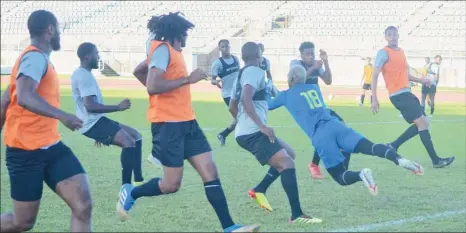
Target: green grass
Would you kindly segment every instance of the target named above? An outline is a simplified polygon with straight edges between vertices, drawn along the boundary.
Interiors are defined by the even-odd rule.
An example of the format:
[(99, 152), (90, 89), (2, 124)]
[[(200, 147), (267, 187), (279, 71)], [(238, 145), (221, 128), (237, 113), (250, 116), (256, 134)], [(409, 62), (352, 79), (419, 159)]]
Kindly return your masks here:
[[(268, 191), (269, 200), (275, 212), (268, 214), (260, 209), (247, 196), (247, 191), (259, 182), (266, 173), (267, 167), (261, 167), (254, 157), (239, 147), (232, 136), (228, 138), (226, 147), (219, 147), (215, 134), (229, 124), (231, 119), (219, 95), (207, 96), (200, 93), (193, 93), (194, 108), (201, 127), (220, 129), (205, 132), (214, 150), (214, 154), (224, 189), (228, 199), (231, 212), (236, 221), (244, 223), (262, 223), (262, 231), (286, 232), (326, 231), (438, 213), (466, 208), (465, 148), (466, 132), (465, 104), (436, 105), (436, 117), (431, 124), (431, 133), (438, 153), (443, 157), (455, 155), (457, 159), (450, 167), (443, 169), (433, 169), (427, 154), (418, 137), (413, 138), (400, 149), (401, 154), (425, 166), (425, 175), (417, 177), (385, 160), (363, 155), (353, 155), (350, 168), (356, 170), (367, 167), (372, 169), (379, 186), (379, 195), (373, 198), (361, 183), (342, 188), (332, 180), (325, 171), (325, 180), (317, 181), (310, 178), (307, 167), (313, 153), (311, 143), (296, 125), (284, 108), (269, 113), (269, 124), (290, 127), (276, 127), (276, 134), (292, 145), (297, 153), (296, 163), (301, 202), (306, 213), (322, 218), (325, 223), (309, 226), (297, 226), (286, 223), (290, 213), (288, 202), (279, 180)], [(139, 200), (132, 213), (132, 219), (122, 224), (115, 217), (115, 205), (120, 184), (120, 150), (114, 147), (99, 149), (93, 147), (93, 141), (61, 126), (64, 142), (71, 147), (82, 162), (89, 175), (94, 203), (93, 218), (93, 231), (148, 231), (152, 232), (189, 231), (220, 231), (220, 226), (214, 212), (205, 197), (201, 179), (189, 165), (185, 167), (183, 183), (180, 191), (176, 194)], [(356, 107), (353, 102), (328, 101), (327, 104), (334, 108), (348, 123), (369, 122), (400, 122), (392, 124), (351, 124), (351, 126), (375, 142), (387, 142), (396, 138), (409, 126), (398, 117), (398, 113), (389, 103), (383, 103), (380, 114), (374, 116), (368, 107)], [(112, 91), (104, 90), (105, 103), (117, 103), (124, 97), (130, 97), (133, 103), (129, 111), (107, 115), (111, 118), (141, 130), (143, 137), (143, 169), (146, 178), (161, 175), (161, 170), (150, 165), (145, 159), (151, 150), (149, 124), (145, 119), (148, 102), (144, 91)], [(33, 231), (69, 231), (69, 208), (45, 186), (45, 190), (37, 223)], [(423, 222), (378, 228), (371, 231), (465, 231), (465, 214)], [(12, 210), (9, 194), (9, 181), (6, 168), (3, 163), (1, 173), (1, 212)], [(62, 109), (74, 113), (74, 106), (68, 90), (63, 90)]]

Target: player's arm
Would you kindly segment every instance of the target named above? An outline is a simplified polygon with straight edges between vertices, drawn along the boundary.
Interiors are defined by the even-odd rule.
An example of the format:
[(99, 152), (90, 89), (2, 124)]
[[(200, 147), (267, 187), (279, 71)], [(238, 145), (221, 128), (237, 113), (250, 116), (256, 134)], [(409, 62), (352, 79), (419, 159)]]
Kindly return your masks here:
[(83, 97), (83, 102), (86, 109), (89, 113), (110, 113), (125, 110), (121, 108), (120, 105), (104, 105), (97, 102), (97, 97), (94, 95), (89, 95), (91, 96), (87, 96)]
[(243, 92), (241, 100), (244, 107), (244, 109), (246, 113), (253, 121), (257, 126), (262, 127), (264, 126), (264, 124), (260, 119), (257, 114), (254, 107), (253, 98), (255, 92), (255, 88), (249, 84), (247, 84), (243, 86), (243, 88), (242, 92)]
[(271, 67), (270, 60), (267, 59), (266, 62), (266, 74), (268, 79), (272, 80)]
[(137, 66), (133, 72), (133, 74), (145, 87), (146, 85), (147, 78), (148, 72), (148, 68), (147, 61), (145, 60), (141, 62), (137, 65)]
[[(428, 79), (418, 78), (414, 76), (413, 76), (408, 72), (409, 81), (423, 84), (428, 85), (432, 82)], [(410, 67), (408, 67), (408, 69), (413, 69)]]
[(286, 92), (281, 92), (275, 97), (277, 98), (267, 100), (268, 108), (269, 111), (273, 110), (280, 107), (284, 105), (285, 95)]
[(66, 118), (68, 114), (61, 110), (52, 106), (41, 97), (36, 92), (38, 86), (47, 69), (48, 62), (44, 56), (38, 52), (30, 52), (24, 56), (20, 62), (16, 84), (16, 90), (18, 105), (34, 113), (52, 118), (61, 120)]
[(1, 133), (6, 117), (6, 115), (7, 109), (11, 101), (10, 98), (10, 86), (8, 86), (6, 90), (3, 93), (1, 99), (1, 104), (0, 127), (0, 131)]
[(320, 58), (322, 59), (325, 70), (326, 71), (321, 74), (320, 75), (321, 79), (323, 80), (326, 85), (331, 85), (332, 83), (332, 75), (328, 60), (328, 56), (326, 52), (324, 50), (320, 50)]
[(221, 64), (217, 58), (217, 61), (216, 59), (212, 65), (211, 70), (211, 84), (213, 85), (217, 85), (217, 81), (218, 73), (219, 73), (221, 68)]

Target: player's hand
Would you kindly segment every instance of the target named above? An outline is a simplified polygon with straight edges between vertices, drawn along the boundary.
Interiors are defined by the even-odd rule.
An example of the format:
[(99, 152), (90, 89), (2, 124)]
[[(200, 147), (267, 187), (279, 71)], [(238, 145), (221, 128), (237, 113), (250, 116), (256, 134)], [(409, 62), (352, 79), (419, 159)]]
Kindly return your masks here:
[(101, 148), (103, 144), (104, 147), (105, 145), (100, 142), (96, 141), (95, 142), (94, 146), (98, 148)]
[(124, 99), (123, 102), (122, 100), (118, 106), (119, 111), (124, 111), (130, 108), (131, 107), (131, 103), (129, 99), (125, 98), (127, 99)]
[(71, 114), (66, 113), (60, 120), (66, 127), (73, 131), (82, 128), (83, 124), (83, 121), (76, 116)]
[(199, 82), (200, 80), (207, 79), (207, 76), (205, 72), (200, 69), (196, 69), (188, 76), (187, 80), (188, 79), (189, 84), (193, 84)]
[(328, 60), (328, 56), (326, 52), (327, 51), (325, 51), (321, 49), (320, 52), (320, 57), (323, 61), (327, 61)]
[(267, 136), (268, 136), (269, 139), (271, 143), (275, 143), (275, 137), (273, 128), (269, 127), (266, 125), (262, 125), (260, 128), (261, 132)]
[(323, 61), (321, 60), (317, 60), (319, 61), (315, 61), (313, 65), (312, 65), (310, 69), (313, 70), (319, 70), (323, 65)]
[(371, 109), (374, 115), (375, 114), (379, 112), (379, 103), (377, 98), (376, 97), (372, 97)]
[(422, 84), (427, 86), (430, 87), (432, 83), (432, 80), (427, 78), (423, 78), (425, 79), (421, 79), (421, 82)]
[(221, 80), (217, 80), (216, 82), (216, 86), (221, 89), (222, 87), (222, 81)]

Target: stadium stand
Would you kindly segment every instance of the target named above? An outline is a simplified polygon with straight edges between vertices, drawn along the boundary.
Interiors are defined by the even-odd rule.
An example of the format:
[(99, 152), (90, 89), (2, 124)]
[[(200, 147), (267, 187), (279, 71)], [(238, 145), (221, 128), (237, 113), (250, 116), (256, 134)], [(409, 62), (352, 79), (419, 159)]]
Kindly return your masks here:
[[(423, 57), (442, 54), (446, 60), (444, 68), (453, 70), (445, 72), (454, 74), (453, 79), (464, 79), (465, 43), (465, 1), (400, 1), (394, 2), (372, 1), (185, 1), (1, 1), (2, 65), (11, 64), (12, 60), (29, 41), (26, 24), (27, 16), (36, 9), (45, 9), (53, 11), (59, 19), (62, 32), (62, 56), (74, 56), (74, 50), (82, 41), (92, 41), (99, 45), (104, 61), (104, 69), (112, 69), (114, 74), (131, 72), (133, 68), (145, 55), (145, 44), (148, 34), (146, 25), (151, 16), (169, 12), (180, 11), (197, 25), (190, 35), (188, 53), (192, 58), (191, 67), (199, 67), (207, 69), (214, 58), (218, 56), (216, 45), (219, 38), (230, 38), (233, 53), (238, 54), (242, 44), (248, 40), (260, 41), (266, 46), (266, 54), (272, 60), (272, 71), (276, 77), (283, 78), (290, 60), (296, 57), (299, 44), (306, 40), (315, 42), (318, 48), (323, 48), (331, 54), (337, 83), (344, 85), (353, 84), (358, 80), (346, 80), (346, 76), (359, 76), (362, 57), (375, 55), (376, 50), (384, 45), (383, 30), (391, 24), (400, 28), (401, 45), (407, 52), (409, 58), (415, 66), (422, 66)], [(66, 63), (64, 70), (71, 70), (76, 61)]]

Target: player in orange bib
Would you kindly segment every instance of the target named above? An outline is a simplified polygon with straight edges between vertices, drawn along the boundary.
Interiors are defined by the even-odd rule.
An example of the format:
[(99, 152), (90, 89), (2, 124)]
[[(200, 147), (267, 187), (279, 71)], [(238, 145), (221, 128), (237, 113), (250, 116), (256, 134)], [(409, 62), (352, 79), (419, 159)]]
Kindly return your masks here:
[[(121, 190), (117, 210), (122, 221), (126, 219), (137, 198), (158, 196), (177, 192), (180, 188), (183, 172), (184, 160), (188, 160), (201, 177), (204, 184), (205, 192), (208, 200), (218, 216), (224, 232), (257, 232), (259, 228), (258, 224), (247, 226), (239, 225), (234, 223), (230, 215), (227, 202), (212, 155), (212, 150), (202, 130), (196, 120), (191, 101), (190, 85), (207, 78), (206, 74), (198, 68), (189, 74), (186, 67), (182, 51), (186, 44), (188, 30), (195, 26), (179, 12), (160, 16), (152, 17), (148, 24), (148, 28), (155, 37), (150, 43), (150, 48), (146, 63), (138, 66), (135, 72), (139, 81), (146, 86), (149, 97), (149, 108), (146, 116), (151, 124), (153, 140), (152, 155), (161, 162), (164, 174), (162, 178), (155, 178), (140, 186), (134, 187), (130, 184), (124, 185)], [(148, 70), (147, 75), (143, 70)]]
[(35, 223), (38, 213), (43, 191), (44, 182), (67, 203), (71, 210), (70, 232), (91, 232), (91, 218), (92, 204), (87, 176), (80, 162), (70, 149), (62, 142), (58, 128), (60, 120), (68, 128), (74, 131), (82, 127), (83, 122), (76, 116), (60, 110), (60, 94), (58, 77), (54, 67), (49, 59), (51, 52), (60, 50), (60, 34), (57, 19), (52, 13), (44, 10), (37, 10), (30, 15), (27, 22), (31, 43), (21, 54), (16, 61), (10, 77), (10, 84), (2, 97), (1, 126), (5, 125), (4, 140), (6, 147), (5, 159), (10, 181), (10, 194), (13, 201), (13, 211), (1, 215), (0, 232), (21, 232), (31, 230)]
[(372, 76), (372, 103), (371, 107), (374, 114), (379, 112), (379, 103), (377, 97), (377, 83), (379, 74), (382, 73), (390, 96), (390, 101), (400, 112), (403, 117), (411, 126), (397, 139), (388, 145), (396, 151), (405, 142), (418, 134), (428, 153), (432, 161), (434, 168), (439, 168), (446, 167), (454, 161), (455, 157), (442, 158), (438, 157), (433, 145), (429, 131), (429, 123), (428, 119), (425, 115), (419, 100), (411, 91), (409, 85), (409, 81), (417, 82), (429, 86), (431, 84), (429, 79), (421, 79), (411, 76), (408, 71), (409, 67), (407, 61), (404, 51), (398, 47), (398, 42), (399, 36), (397, 27), (391, 26), (385, 30), (385, 38), (389, 45), (378, 51), (374, 65)]

